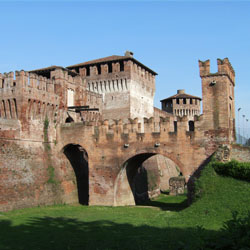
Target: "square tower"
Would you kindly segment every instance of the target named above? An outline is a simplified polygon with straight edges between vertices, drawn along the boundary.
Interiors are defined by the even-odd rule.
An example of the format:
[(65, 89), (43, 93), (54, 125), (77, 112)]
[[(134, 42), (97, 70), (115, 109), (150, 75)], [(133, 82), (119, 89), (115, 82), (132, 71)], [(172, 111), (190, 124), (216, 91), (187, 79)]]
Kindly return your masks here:
[(234, 70), (229, 61), (227, 57), (224, 59), (217, 59), (218, 70), (215, 74), (210, 72), (210, 61), (199, 61), (200, 76), (202, 80), (202, 87), (203, 109), (204, 125), (206, 130), (213, 130), (222, 131), (227, 134), (231, 141), (235, 140), (235, 105), (234, 96), (235, 78), (235, 74)]
[(132, 52), (127, 51), (124, 56), (119, 56), (115, 55), (90, 61), (66, 67), (80, 74), (81, 77), (86, 84), (87, 91), (97, 93), (102, 95), (103, 105), (102, 115), (103, 119), (114, 119), (139, 118), (139, 120), (143, 120), (144, 116), (148, 118), (154, 116), (154, 110), (153, 103), (155, 91), (155, 77), (156, 73), (135, 59)]

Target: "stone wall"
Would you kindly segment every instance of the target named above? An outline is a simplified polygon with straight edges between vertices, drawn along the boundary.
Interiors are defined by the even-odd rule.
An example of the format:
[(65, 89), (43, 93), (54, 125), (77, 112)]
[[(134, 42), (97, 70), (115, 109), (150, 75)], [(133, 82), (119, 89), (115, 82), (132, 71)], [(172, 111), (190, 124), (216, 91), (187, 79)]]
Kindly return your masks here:
[[(142, 165), (145, 170), (147, 171), (147, 175), (148, 191), (154, 194), (158, 192), (159, 195), (160, 191), (165, 191), (169, 189), (169, 179), (172, 177), (178, 176), (180, 175), (180, 171), (177, 165), (171, 160), (161, 155), (155, 155), (144, 161)], [(151, 197), (151, 195), (148, 196)]]
[(234, 159), (241, 162), (250, 162), (250, 147), (247, 147), (239, 145), (233, 144), (235, 145), (232, 145), (231, 155), (231, 159)]

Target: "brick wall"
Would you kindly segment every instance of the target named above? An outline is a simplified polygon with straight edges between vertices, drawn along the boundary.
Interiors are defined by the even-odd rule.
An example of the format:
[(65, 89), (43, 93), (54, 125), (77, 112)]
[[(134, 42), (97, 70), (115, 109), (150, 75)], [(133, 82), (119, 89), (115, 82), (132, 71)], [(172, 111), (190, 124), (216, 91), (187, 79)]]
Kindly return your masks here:
[(234, 159), (241, 162), (250, 162), (250, 147), (246, 147), (239, 145), (233, 144), (235, 145), (232, 145), (231, 155), (231, 159)]

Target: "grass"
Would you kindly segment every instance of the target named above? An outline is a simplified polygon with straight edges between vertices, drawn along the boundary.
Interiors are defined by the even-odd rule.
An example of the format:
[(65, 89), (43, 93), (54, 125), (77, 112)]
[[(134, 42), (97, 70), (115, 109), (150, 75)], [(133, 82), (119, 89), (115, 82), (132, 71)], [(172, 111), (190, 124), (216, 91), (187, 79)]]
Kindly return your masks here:
[(203, 174), (197, 183), (199, 197), (191, 206), (187, 207), (187, 201), (185, 195), (173, 197), (162, 194), (158, 199), (153, 200), (144, 206), (130, 207), (101, 207), (95, 206), (91, 207), (76, 205), (62, 205), (43, 207), (31, 208), (3, 213), (0, 213), (0, 249), (3, 250), (31, 250), (80, 249), (100, 249), (104, 250), (113, 249), (134, 249), (138, 250), (151, 249), (199, 249), (200, 243), (204, 238), (219, 234), (224, 222), (232, 218), (232, 211), (237, 211), (244, 216), (250, 207), (250, 183), (226, 177), (218, 176), (212, 168), (208, 167), (203, 172)]

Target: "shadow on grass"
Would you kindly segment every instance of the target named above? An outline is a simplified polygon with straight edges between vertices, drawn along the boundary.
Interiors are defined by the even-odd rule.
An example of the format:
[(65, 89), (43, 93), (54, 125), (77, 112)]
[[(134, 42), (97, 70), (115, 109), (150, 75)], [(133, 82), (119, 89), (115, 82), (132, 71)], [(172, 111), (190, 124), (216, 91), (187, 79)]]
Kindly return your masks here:
[(137, 205), (148, 206), (157, 207), (164, 211), (175, 211), (177, 212), (182, 210), (188, 207), (188, 203), (187, 200), (185, 200), (180, 203), (170, 203), (157, 201), (151, 200), (149, 200), (144, 202), (140, 204)]
[[(179, 196), (175, 196), (175, 197), (163, 194), (161, 194), (161, 197), (163, 197), (163, 199), (149, 200), (144, 201), (137, 204), (138, 205), (144, 206), (148, 206), (157, 207), (164, 211), (180, 211), (188, 207), (188, 200), (186, 196), (184, 197), (183, 195), (178, 197)], [(174, 198), (176, 202), (172, 202), (174, 201), (170, 198)]]
[[(63, 249), (72, 250), (77, 250), (81, 249), (92, 250), (103, 249), (101, 250), (112, 249), (122, 250), (125, 249), (134, 249), (138, 250), (151, 249), (199, 249), (201, 236), (210, 237), (217, 234), (218, 232), (206, 230), (198, 228), (173, 228), (168, 226), (160, 228), (146, 225), (136, 226), (129, 224), (120, 224), (109, 221), (104, 221), (84, 222), (76, 219), (44, 217), (42, 218), (32, 218), (25, 224), (16, 226), (12, 225), (10, 220), (0, 220), (0, 249), (3, 250), (51, 250)], [(166, 223), (167, 226), (167, 218)]]

